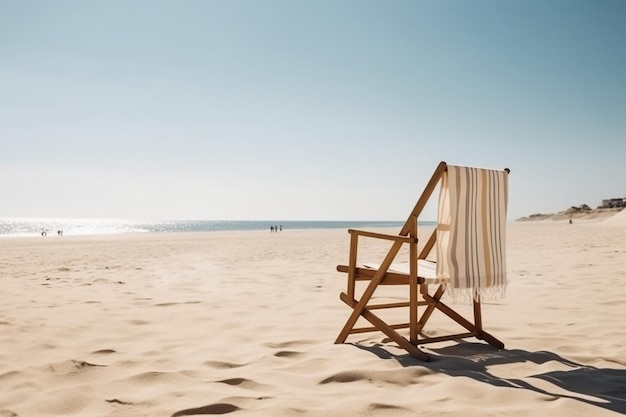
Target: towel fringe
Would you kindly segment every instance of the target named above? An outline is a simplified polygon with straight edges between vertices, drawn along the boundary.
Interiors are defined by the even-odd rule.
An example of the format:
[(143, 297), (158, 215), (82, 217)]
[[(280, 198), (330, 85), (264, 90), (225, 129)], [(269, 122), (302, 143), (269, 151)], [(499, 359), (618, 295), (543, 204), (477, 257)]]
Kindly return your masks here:
[(480, 302), (497, 302), (504, 298), (506, 294), (507, 285), (505, 283), (504, 285), (494, 286), (486, 288), (454, 288), (448, 284), (446, 291), (452, 298), (454, 304), (461, 304), (466, 303), (471, 305), (473, 301)]

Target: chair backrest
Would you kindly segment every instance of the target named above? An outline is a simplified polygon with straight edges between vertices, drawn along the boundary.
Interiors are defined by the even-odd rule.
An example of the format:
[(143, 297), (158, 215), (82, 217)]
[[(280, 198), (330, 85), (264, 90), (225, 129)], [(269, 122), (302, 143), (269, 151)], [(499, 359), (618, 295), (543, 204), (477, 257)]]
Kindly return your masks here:
[(503, 292), (507, 284), (505, 247), (506, 231), (506, 215), (508, 200), (508, 170), (496, 170), (448, 165), (442, 176), (439, 200), (436, 247), (437, 253), (437, 277), (448, 278), (450, 288), (471, 291), (474, 299), (490, 287), (491, 292)]

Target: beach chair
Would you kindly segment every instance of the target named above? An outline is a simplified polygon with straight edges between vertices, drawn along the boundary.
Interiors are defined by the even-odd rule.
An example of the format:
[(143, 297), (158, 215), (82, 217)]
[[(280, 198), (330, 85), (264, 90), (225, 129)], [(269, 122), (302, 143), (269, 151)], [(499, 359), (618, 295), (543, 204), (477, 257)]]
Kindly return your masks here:
[[(379, 330), (417, 359), (428, 361), (430, 356), (417, 347), (423, 344), (476, 337), (499, 349), (504, 348), (504, 344), (483, 329), (481, 310), (481, 298), (502, 296), (506, 285), (505, 236), (509, 170), (491, 170), (479, 168), (453, 166), (441, 161), (398, 235), (350, 229), (350, 244), (348, 265), (337, 265), (337, 271), (347, 274), (347, 291), (340, 294), (340, 299), (353, 310), (335, 342), (344, 343), (349, 335)], [(418, 253), (420, 215), (439, 183), (440, 189), (436, 226)], [(358, 251), (361, 239), (387, 240), (392, 246), (379, 264), (359, 264)], [(430, 337), (424, 334), (424, 328), (435, 311), (439, 311), (460, 325), (458, 333)], [(401, 285), (404, 300), (385, 303), (371, 301), (380, 285)], [(474, 306), (466, 315), (474, 316), (469, 320), (441, 300), (444, 293), (451, 293), (453, 298), (466, 299)], [(404, 316), (401, 323), (388, 323), (381, 318), (383, 309), (408, 309), (408, 317)], [(355, 327), (361, 317), (370, 323), (367, 327)], [(401, 252), (406, 257), (408, 244), (408, 260), (396, 259)], [(398, 331), (408, 328), (408, 339)], [(434, 247), (435, 259), (428, 255)]]

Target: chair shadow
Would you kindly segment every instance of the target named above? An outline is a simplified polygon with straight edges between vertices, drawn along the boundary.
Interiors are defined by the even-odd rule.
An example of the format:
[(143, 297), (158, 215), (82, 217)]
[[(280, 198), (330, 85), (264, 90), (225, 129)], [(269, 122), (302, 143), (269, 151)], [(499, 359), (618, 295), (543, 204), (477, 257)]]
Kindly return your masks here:
[[(394, 355), (384, 348), (384, 345), (368, 346), (354, 345), (378, 356), (382, 359), (393, 359), (405, 367), (419, 366), (455, 377), (467, 377), (492, 386), (526, 390), (557, 398), (567, 398), (623, 414), (626, 414), (626, 369), (599, 368), (577, 363), (548, 351), (531, 352), (519, 349), (509, 350), (497, 350), (487, 344), (459, 341), (458, 344), (441, 348), (431, 348), (427, 350), (431, 357), (431, 362), (422, 362), (408, 355)], [(524, 379), (497, 376), (489, 371), (489, 367), (526, 362), (541, 365), (552, 361), (559, 363), (569, 369), (525, 376)], [(554, 385), (554, 390), (536, 386), (529, 382), (532, 377)]]

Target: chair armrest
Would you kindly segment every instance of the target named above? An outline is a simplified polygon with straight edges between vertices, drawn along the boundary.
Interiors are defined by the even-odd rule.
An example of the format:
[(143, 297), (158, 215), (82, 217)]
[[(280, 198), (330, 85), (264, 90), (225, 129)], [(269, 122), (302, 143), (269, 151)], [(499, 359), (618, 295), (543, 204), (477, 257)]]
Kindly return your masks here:
[(349, 229), (348, 233), (366, 237), (390, 240), (398, 242), (409, 243), (417, 243), (419, 239), (412, 237), (386, 234), (374, 232), (365, 231), (353, 229)]

